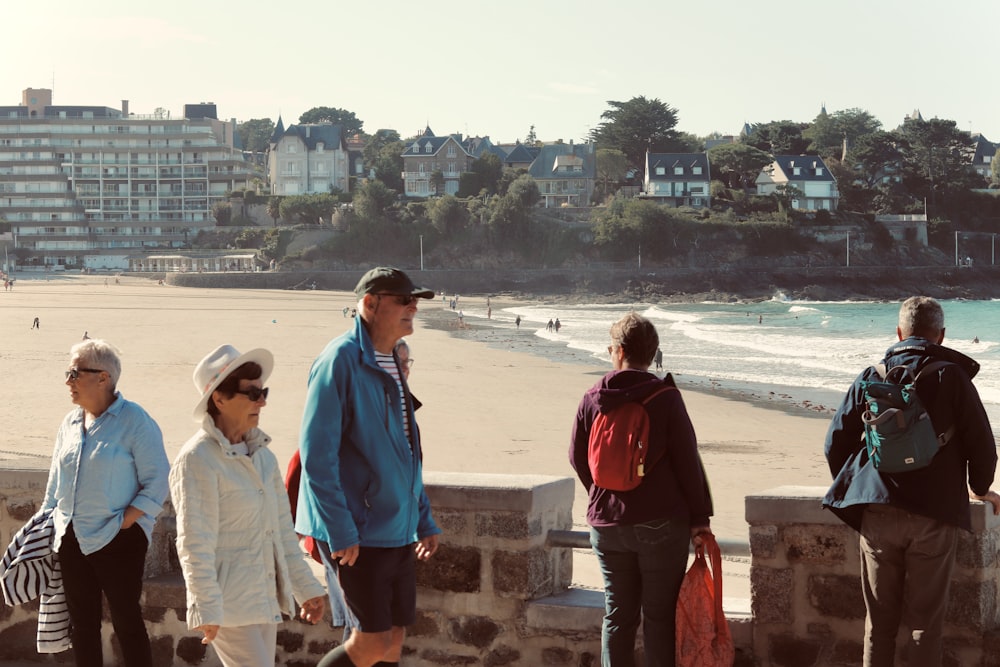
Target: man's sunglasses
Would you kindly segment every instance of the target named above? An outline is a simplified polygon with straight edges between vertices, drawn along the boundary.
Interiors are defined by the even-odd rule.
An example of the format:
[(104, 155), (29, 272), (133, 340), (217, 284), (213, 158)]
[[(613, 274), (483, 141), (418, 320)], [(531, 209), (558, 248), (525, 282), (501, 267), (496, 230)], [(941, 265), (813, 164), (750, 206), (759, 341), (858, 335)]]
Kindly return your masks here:
[(65, 376), (67, 380), (78, 380), (80, 373), (99, 373), (106, 372), (101, 369), (83, 368), (75, 367), (65, 371)]
[(376, 296), (381, 297), (386, 296), (390, 296), (394, 297), (399, 305), (404, 307), (408, 306), (417, 300), (419, 297), (411, 295), (395, 295), (383, 293), (376, 293)]
[(262, 398), (266, 399), (268, 397), (269, 389), (268, 387), (260, 388), (253, 386), (248, 389), (249, 390), (243, 391), (236, 390), (234, 393), (241, 394), (247, 396), (250, 401), (255, 402), (259, 401)]

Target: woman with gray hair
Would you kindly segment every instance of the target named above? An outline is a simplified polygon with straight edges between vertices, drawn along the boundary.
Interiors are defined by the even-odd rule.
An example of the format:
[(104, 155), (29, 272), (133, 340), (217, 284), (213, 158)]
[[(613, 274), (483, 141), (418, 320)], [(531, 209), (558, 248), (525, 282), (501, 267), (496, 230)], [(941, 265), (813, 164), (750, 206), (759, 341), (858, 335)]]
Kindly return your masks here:
[(155, 519), (167, 496), (169, 466), (158, 424), (138, 405), (125, 399), (116, 388), (122, 369), (117, 349), (101, 339), (89, 339), (72, 346), (65, 382), (76, 407), (65, 417), (58, 432), (42, 509), (52, 509), (54, 536), (53, 548), (59, 561), (72, 628), (71, 638), (77, 666), (104, 665), (101, 634), (102, 594), (106, 598), (125, 667), (147, 667), (152, 664), (151, 649), (140, 606), (144, 562)]

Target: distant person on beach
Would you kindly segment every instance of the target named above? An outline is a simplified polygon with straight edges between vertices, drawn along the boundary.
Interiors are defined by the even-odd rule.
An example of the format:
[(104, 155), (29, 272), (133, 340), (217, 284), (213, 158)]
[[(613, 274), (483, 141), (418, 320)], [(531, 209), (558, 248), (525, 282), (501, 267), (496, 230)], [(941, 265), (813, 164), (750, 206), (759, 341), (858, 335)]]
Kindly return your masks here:
[(39, 317), (34, 317), (33, 322), (31, 329), (40, 329), (40, 321)]
[(492, 313), (492, 309), (488, 305), (487, 312), (488, 319), (491, 319)]
[(557, 317), (554, 323), (554, 329), (556, 333), (558, 333), (561, 327), (561, 323)]
[(516, 328), (519, 329), (520, 323), (521, 323), (521, 319), (520, 315), (517, 315), (515, 321)]
[(66, 415), (58, 432), (42, 509), (52, 509), (54, 533), (53, 544), (61, 569), (67, 607), (72, 627), (71, 638), (76, 666), (104, 665), (102, 633), (102, 594), (107, 603), (115, 634), (121, 648), (121, 663), (128, 667), (148, 667), (153, 664), (150, 644), (140, 605), (145, 558), (155, 520), (167, 498), (169, 465), (158, 425), (141, 406), (125, 399), (117, 389), (122, 366), (117, 350), (104, 340), (91, 339), (72, 346), (65, 382), (76, 408)]
[(978, 336), (976, 336), (973, 340), (972, 342), (975, 344), (977, 344), (980, 342)]
[(552, 331), (554, 326), (553, 320), (551, 319), (547, 322), (546, 327), (546, 331)]
[(655, 370), (659, 371), (663, 371), (662, 361), (663, 355), (661, 349), (657, 348), (654, 358), (655, 366)]
[(459, 310), (458, 313), (459, 326), (464, 328), (464, 314), (462, 310)]
[(82, 337), (82, 340), (88, 340), (90, 339), (88, 331), (85, 331)]
[(761, 324), (762, 322), (762, 313), (758, 318), (758, 323)]
[[(661, 380), (647, 370), (660, 343), (653, 323), (638, 314), (630, 313), (611, 326), (609, 352), (614, 368), (582, 397), (573, 427), (569, 455), (571, 464), (588, 493), (587, 520), (590, 526), (590, 539), (604, 578), (606, 611), (602, 627), (602, 665), (633, 665), (636, 634), (641, 620), (647, 665), (673, 665), (675, 653), (675, 622), (677, 598), (686, 569), (690, 543), (700, 544), (704, 534), (711, 534), (709, 517), (713, 514), (713, 506), (694, 431), (679, 391), (669, 373)], [(617, 492), (596, 486), (588, 461), (588, 442), (597, 416), (626, 403), (649, 397), (650, 440), (643, 481), (631, 491)]]
[(831, 422), (824, 449), (834, 481), (822, 503), (860, 534), (861, 586), (867, 612), (863, 657), (865, 667), (897, 665), (896, 639), (901, 621), (907, 625), (910, 664), (942, 665), (942, 632), (960, 528), (971, 532), (969, 497), (991, 503), (994, 515), (1000, 513), (1000, 495), (989, 489), (994, 479), (997, 456), (991, 425), (972, 380), (980, 365), (963, 354), (943, 346), (945, 327), (943, 310), (937, 300), (920, 296), (907, 299), (900, 308), (896, 333), (899, 342), (887, 349), (883, 363), (889, 369), (904, 365), (915, 375), (930, 362), (941, 361), (948, 363), (920, 380), (917, 389), (937, 433), (953, 433), (926, 467), (895, 474), (881, 472), (874, 467), (864, 444), (866, 406), (860, 384), (874, 377), (876, 368), (864, 369), (852, 385)]
[(296, 517), (296, 532), (315, 538), (326, 566), (335, 572), (350, 611), (359, 621), (348, 640), (322, 658), (317, 667), (366, 667), (399, 663), (406, 626), (414, 624), (416, 609), (415, 559), (426, 560), (437, 552), (439, 530), (432, 517), (429, 501), (423, 487), (421, 443), (414, 415), (415, 405), (393, 349), (399, 338), (412, 334), (418, 298), (434, 298), (434, 291), (415, 286), (407, 275), (396, 268), (378, 267), (366, 272), (354, 290), (359, 299), (354, 328), (331, 341), (313, 364), (309, 377), (300, 443), (302, 470)]
[(273, 355), (265, 349), (255, 349), (243, 354), (230, 345), (221, 345), (201, 360), (194, 370), (193, 379), (198, 398), (193, 415), (201, 428), (180, 450), (170, 472), (170, 493), (177, 514), (177, 551), (186, 587), (188, 627), (203, 634), (203, 643), (213, 645), (224, 667), (273, 667), (280, 615), (295, 615), (294, 599), (301, 603), (300, 617), (314, 624), (324, 615), (326, 592), (309, 567), (298, 543), (278, 461), (268, 446), (271, 438), (258, 428), (262, 409), (267, 405), (268, 388), (264, 386), (273, 369)]

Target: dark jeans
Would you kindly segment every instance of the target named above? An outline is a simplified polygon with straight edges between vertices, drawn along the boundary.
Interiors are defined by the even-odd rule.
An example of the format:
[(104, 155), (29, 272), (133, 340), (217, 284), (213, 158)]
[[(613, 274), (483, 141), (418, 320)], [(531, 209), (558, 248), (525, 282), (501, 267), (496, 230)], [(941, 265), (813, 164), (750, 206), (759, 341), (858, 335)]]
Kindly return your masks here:
[(599, 561), (605, 583), (606, 611), (602, 627), (602, 667), (634, 667), (635, 637), (641, 617), (647, 667), (672, 667), (675, 663), (675, 626), (677, 598), (686, 569), (690, 539), (690, 525), (686, 522), (662, 519), (642, 524), (591, 528), (591, 543)]
[(140, 605), (144, 564), (148, 543), (144, 532), (138, 524), (121, 532), (107, 545), (97, 552), (87, 555), (82, 554), (71, 522), (64, 536), (58, 554), (72, 627), (72, 642), (76, 665), (80, 667), (99, 667), (103, 665), (101, 630), (102, 612), (102, 591), (107, 600), (115, 633), (118, 638), (126, 667), (151, 667), (152, 663), (150, 645)]

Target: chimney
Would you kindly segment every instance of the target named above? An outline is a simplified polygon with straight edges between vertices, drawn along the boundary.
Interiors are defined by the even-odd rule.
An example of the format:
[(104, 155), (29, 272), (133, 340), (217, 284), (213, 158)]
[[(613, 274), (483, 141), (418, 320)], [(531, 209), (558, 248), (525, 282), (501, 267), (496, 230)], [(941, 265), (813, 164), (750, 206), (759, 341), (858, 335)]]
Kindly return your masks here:
[(128, 118), (129, 114), (129, 102), (126, 98), (122, 100), (121, 108), (123, 117)]

